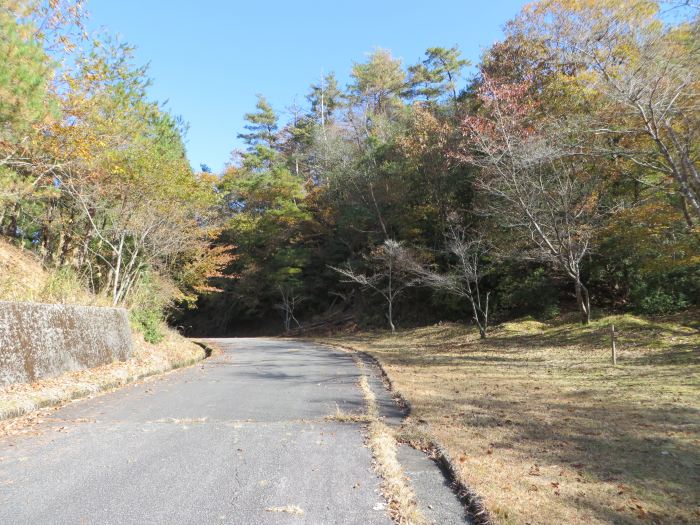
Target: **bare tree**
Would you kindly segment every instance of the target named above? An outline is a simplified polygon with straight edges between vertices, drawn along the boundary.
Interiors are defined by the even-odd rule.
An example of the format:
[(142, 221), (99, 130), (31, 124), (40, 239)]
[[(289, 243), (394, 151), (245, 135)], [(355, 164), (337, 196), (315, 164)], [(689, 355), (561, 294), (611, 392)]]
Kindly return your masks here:
[(485, 211), (493, 215), (499, 223), (517, 232), (528, 248), (516, 255), (520, 258), (529, 258), (549, 262), (573, 281), (582, 323), (590, 322), (590, 297), (582, 276), (581, 263), (592, 248), (605, 211), (599, 201), (604, 181), (598, 169), (590, 165), (587, 158), (578, 154), (576, 146), (570, 142), (565, 123), (547, 127), (545, 121), (539, 120), (534, 103), (528, 101), (528, 85), (500, 84), (485, 77), (478, 96), (483, 104), (483, 113), (478, 116), (469, 116), (464, 119), (462, 130), (467, 141), (461, 155), (463, 160), (481, 168), (476, 185), (485, 196)]
[(489, 269), (485, 266), (484, 257), (491, 251), (485, 236), (478, 234), (473, 237), (468, 237), (467, 232), (462, 226), (451, 224), (447, 236), (447, 250), (455, 257), (456, 261), (447, 273), (440, 273), (424, 267), (420, 275), (421, 283), (434, 289), (443, 291), (461, 298), (467, 299), (472, 307), (472, 317), (477, 326), (482, 339), (486, 338), (489, 321), (489, 304), (490, 290), (484, 293), (482, 279)]
[(363, 287), (371, 289), (384, 298), (387, 310), (385, 314), (392, 333), (395, 333), (394, 314), (394, 308), (396, 300), (408, 287), (413, 286), (418, 282), (417, 275), (418, 264), (412, 253), (400, 242), (388, 238), (385, 242), (376, 247), (369, 255), (365, 256), (365, 260), (369, 273), (360, 272), (348, 266), (344, 268), (330, 267), (344, 277), (343, 282), (357, 283)]
[(296, 307), (303, 301), (303, 297), (296, 295), (290, 287), (281, 285), (278, 288), (281, 297), (281, 301), (275, 304), (275, 308), (279, 310), (283, 320), (284, 329), (286, 333), (290, 332), (292, 320), (296, 325), (298, 329), (301, 326), (294, 314)]

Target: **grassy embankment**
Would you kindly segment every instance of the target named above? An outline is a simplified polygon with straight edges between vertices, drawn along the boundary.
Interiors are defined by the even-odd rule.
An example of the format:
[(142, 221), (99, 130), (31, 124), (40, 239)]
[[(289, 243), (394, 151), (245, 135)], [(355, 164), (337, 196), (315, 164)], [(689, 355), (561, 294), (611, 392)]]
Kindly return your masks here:
[[(0, 420), (21, 415), (42, 407), (57, 405), (119, 386), (138, 379), (193, 363), (205, 357), (205, 352), (201, 347), (182, 337), (175, 331), (162, 327), (163, 340), (156, 344), (148, 343), (137, 329), (133, 330), (134, 352), (127, 362), (117, 362), (91, 369), (68, 373), (29, 384), (11, 385), (0, 389)], [(0, 300), (75, 304), (101, 306), (110, 306), (105, 298), (91, 294), (82, 288), (77, 280), (69, 273), (49, 271), (31, 254), (0, 240)], [(22, 423), (4, 423), (0, 429), (0, 434)]]
[[(482, 496), (495, 521), (505, 524), (696, 523), (700, 520), (700, 342), (700, 314), (696, 311), (685, 315), (653, 320), (627, 315), (601, 318), (584, 327), (570, 319), (545, 323), (529, 320), (507, 323), (494, 329), (487, 341), (460, 325), (450, 324), (400, 331), (393, 337), (385, 332), (343, 334), (324, 341), (366, 351), (380, 360), (397, 389), (412, 404), (412, 412), (398, 437), (419, 446), (435, 441), (443, 445), (456, 465), (462, 481)], [(609, 327), (613, 322), (618, 330), (619, 365), (611, 365)]]

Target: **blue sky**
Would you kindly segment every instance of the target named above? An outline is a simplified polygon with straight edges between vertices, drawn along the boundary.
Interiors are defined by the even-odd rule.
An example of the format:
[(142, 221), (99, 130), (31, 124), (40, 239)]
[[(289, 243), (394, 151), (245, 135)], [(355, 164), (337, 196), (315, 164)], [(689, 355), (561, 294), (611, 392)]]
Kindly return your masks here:
[(265, 95), (277, 111), (282, 112), (295, 101), (303, 105), (309, 85), (317, 80), (322, 72), (334, 71), (343, 86), (347, 83), (352, 63), (364, 61), (368, 52), (378, 47), (388, 49), (407, 64), (418, 62), (427, 47), (459, 45), (465, 57), (476, 63), (484, 48), (502, 37), (502, 25), (515, 15), (526, 2), (522, 0), (442, 0), (420, 1), (411, 0), (297, 1), (269, 0), (265, 2), (226, 0), (88, 0), (91, 29), (104, 28), (137, 47), (137, 61), (150, 64), (151, 96), (158, 101), (168, 100), (168, 107), (190, 124), (187, 140), (188, 156), (194, 168), (204, 163), (219, 172), (229, 159), (231, 151), (241, 145), (236, 136), (243, 128), (243, 114), (254, 109), (256, 92)]

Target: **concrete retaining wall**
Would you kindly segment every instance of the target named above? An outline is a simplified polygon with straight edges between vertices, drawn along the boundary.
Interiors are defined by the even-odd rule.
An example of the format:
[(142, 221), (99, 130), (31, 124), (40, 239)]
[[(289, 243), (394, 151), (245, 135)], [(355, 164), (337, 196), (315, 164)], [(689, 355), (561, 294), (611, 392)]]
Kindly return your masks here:
[(0, 302), (0, 386), (33, 381), (70, 371), (94, 367), (128, 359), (132, 350), (131, 332), (126, 310), (119, 308), (104, 308), (55, 304)]

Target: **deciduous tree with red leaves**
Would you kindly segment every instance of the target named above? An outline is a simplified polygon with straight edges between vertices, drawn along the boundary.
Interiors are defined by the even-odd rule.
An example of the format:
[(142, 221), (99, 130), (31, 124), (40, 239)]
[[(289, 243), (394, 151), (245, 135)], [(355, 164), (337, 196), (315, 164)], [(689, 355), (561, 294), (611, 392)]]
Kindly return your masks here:
[(528, 249), (517, 256), (546, 261), (573, 281), (582, 323), (589, 323), (591, 314), (590, 297), (582, 275), (581, 262), (595, 245), (597, 232), (606, 211), (600, 201), (604, 180), (586, 157), (579, 154), (579, 148), (564, 120), (549, 118), (541, 112), (538, 102), (531, 97), (528, 82), (513, 83), (496, 79), (484, 74), (477, 89), (478, 110), (463, 117), (461, 124), (462, 143), (454, 153), (456, 158), (479, 168), (475, 185), (482, 194), (483, 211), (491, 215), (499, 225), (511, 229)]

